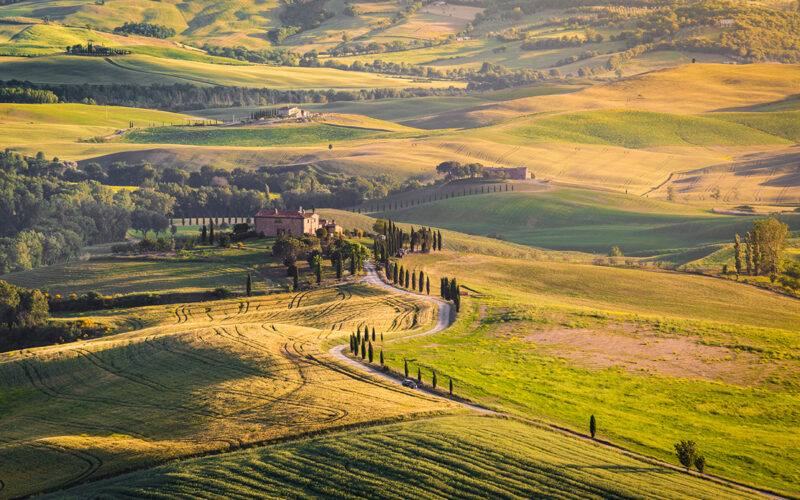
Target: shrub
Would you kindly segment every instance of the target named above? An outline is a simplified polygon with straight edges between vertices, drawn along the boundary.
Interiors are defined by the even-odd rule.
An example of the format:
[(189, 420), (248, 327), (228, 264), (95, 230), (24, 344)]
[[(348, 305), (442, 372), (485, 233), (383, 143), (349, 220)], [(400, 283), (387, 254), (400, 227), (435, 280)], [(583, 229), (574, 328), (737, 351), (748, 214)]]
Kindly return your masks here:
[(204, 298), (210, 300), (218, 300), (228, 298), (234, 295), (227, 287), (221, 286), (223, 287), (218, 287), (213, 290), (204, 293)]

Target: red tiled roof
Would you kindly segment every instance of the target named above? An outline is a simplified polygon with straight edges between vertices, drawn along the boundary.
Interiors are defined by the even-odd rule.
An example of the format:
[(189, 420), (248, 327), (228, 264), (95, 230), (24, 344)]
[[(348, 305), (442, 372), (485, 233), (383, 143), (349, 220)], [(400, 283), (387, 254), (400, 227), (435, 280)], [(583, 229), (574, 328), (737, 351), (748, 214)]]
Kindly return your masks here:
[(297, 219), (305, 218), (309, 218), (314, 214), (310, 212), (301, 213), (300, 211), (286, 210), (264, 209), (266, 210), (262, 210), (255, 215), (256, 218), (299, 218)]

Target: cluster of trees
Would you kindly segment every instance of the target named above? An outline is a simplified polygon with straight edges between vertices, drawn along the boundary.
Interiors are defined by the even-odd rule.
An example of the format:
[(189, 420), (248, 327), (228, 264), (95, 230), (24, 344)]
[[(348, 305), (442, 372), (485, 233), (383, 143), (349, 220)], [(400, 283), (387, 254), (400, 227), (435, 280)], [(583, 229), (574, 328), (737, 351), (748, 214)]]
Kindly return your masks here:
[(398, 52), (421, 48), (427, 48), (450, 43), (454, 40), (454, 36), (442, 39), (414, 39), (410, 41), (395, 40), (390, 42), (380, 43), (381, 42), (359, 43), (343, 43), (336, 47), (327, 50), (328, 56), (335, 57), (353, 55), (375, 54), (391, 52)]
[(68, 183), (59, 179), (56, 173), (65, 168), (65, 164), (56, 158), (48, 160), (41, 153), (35, 157), (27, 157), (7, 150), (0, 154), (0, 218), (3, 222), (0, 226), (0, 273), (28, 270), (39, 266), (63, 262), (77, 254), (84, 245), (117, 241), (123, 238), (130, 225), (130, 215), (135, 207), (129, 193), (116, 193), (96, 182)]
[(553, 66), (562, 66), (574, 63), (583, 60), (592, 58), (598, 56), (599, 52), (595, 50), (588, 50), (581, 53), (566, 57), (559, 60)]
[(163, 25), (144, 22), (127, 22), (120, 26), (114, 28), (114, 33), (121, 34), (134, 34), (149, 37), (164, 39), (175, 36), (176, 33), (174, 29)]
[(52, 91), (18, 87), (0, 87), (0, 102), (9, 103), (26, 103), (39, 104), (56, 103), (60, 100)]
[[(356, 333), (350, 335), (350, 352), (356, 356), (360, 354), (361, 360), (368, 360), (371, 364), (374, 359), (374, 353), (373, 344), (376, 340), (375, 327), (372, 328), (371, 339), (370, 338), (368, 327), (364, 326), (364, 332), (362, 337), (360, 326), (359, 326)], [(383, 351), (381, 349), (380, 354), (380, 364), (383, 365), (384, 361)], [(383, 339), (383, 334), (381, 334), (381, 342)]]
[(343, 279), (345, 264), (349, 261), (349, 275), (354, 276), (363, 270), (366, 261), (370, 253), (364, 246), (357, 242), (350, 242), (341, 237), (328, 233), (322, 228), (316, 236), (304, 236), (297, 238), (290, 235), (282, 235), (277, 239), (272, 248), (273, 256), (279, 257), (287, 268), (287, 275), (293, 278), (293, 290), (300, 290), (300, 276), (299, 269), (296, 264), (301, 259), (306, 260), (317, 284), (322, 282), (322, 268), (325, 259), (330, 260), (331, 264), (335, 269), (337, 279)]
[(693, 466), (701, 473), (705, 472), (706, 460), (703, 454), (699, 451), (695, 442), (691, 440), (682, 440), (674, 445), (674, 446), (677, 457), (679, 461), (687, 470)]
[(484, 172), (484, 166), (479, 163), (475, 163), (463, 164), (457, 161), (445, 161), (436, 166), (437, 173), (445, 175), (447, 181), (451, 180), (465, 178), (473, 178), (483, 176)]
[(557, 38), (530, 38), (525, 40), (521, 46), (522, 50), (543, 50), (556, 48), (577, 47), (581, 46), (587, 43), (601, 43), (604, 39), (602, 35), (592, 31), (587, 33), (583, 38), (576, 35), (569, 36), (565, 35)]
[(455, 277), (450, 279), (443, 277), (440, 284), (441, 297), (445, 300), (453, 302), (457, 312), (460, 311), (461, 293), (460, 288)]
[[(413, 252), (418, 249), (424, 253), (442, 249), (442, 236), (440, 231), (435, 231), (430, 228), (423, 227), (417, 230), (412, 227), (408, 233), (396, 225), (392, 220), (378, 219), (373, 226), (376, 236), (373, 247), (376, 260), (388, 267), (391, 256), (400, 255), (407, 250)], [(386, 278), (391, 278), (388, 273)]]
[(62, 102), (78, 103), (91, 101), (99, 105), (125, 106), (172, 111), (179, 111), (220, 107), (263, 106), (281, 103), (320, 103), (434, 96), (447, 96), (462, 95), (464, 90), (455, 88), (441, 89), (430, 88), (337, 90), (280, 90), (265, 88), (259, 88), (224, 86), (202, 86), (190, 84), (159, 84), (147, 85), (117, 84), (109, 85), (32, 83), (24, 80), (0, 81), (0, 86), (16, 87), (28, 89), (50, 91)]
[(386, 272), (387, 280), (391, 280), (393, 284), (421, 293), (430, 294), (430, 281), (428, 276), (422, 270), (416, 271), (407, 269), (399, 263), (393, 264), (390, 262), (386, 267)]
[(752, 230), (746, 233), (743, 246), (740, 236), (736, 234), (734, 238), (734, 263), (737, 275), (745, 274), (754, 276), (767, 275), (776, 275), (780, 271), (782, 256), (788, 234), (788, 226), (774, 218), (770, 218), (755, 221)]
[(103, 57), (126, 55), (131, 54), (131, 51), (126, 49), (112, 48), (99, 45), (95, 45), (90, 42), (85, 46), (78, 44), (66, 47), (66, 53), (73, 55), (83, 55)]

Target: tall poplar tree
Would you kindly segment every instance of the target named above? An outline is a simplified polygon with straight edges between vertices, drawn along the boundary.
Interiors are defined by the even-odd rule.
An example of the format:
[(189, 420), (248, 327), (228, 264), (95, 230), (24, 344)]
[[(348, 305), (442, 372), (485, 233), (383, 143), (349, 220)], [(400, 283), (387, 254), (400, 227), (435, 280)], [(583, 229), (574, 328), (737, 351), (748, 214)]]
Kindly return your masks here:
[(737, 278), (741, 274), (743, 265), (742, 252), (740, 237), (737, 233), (734, 238), (734, 259), (735, 267), (737, 274)]

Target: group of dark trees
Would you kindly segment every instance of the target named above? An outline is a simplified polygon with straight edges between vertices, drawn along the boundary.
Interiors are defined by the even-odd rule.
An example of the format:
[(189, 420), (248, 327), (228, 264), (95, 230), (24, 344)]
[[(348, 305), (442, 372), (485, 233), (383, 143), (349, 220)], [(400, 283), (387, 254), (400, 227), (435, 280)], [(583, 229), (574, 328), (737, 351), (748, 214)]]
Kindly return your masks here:
[(65, 53), (75, 55), (105, 57), (125, 55), (131, 54), (131, 50), (116, 48), (111, 48), (99, 45), (95, 45), (90, 42), (85, 46), (78, 44), (66, 47)]
[[(222, 86), (202, 86), (190, 84), (157, 84), (149, 85), (115, 84), (111, 85), (34, 83), (25, 81), (0, 81), (0, 87), (16, 88), (51, 92), (61, 102), (75, 103), (90, 102), (100, 105), (124, 106), (174, 111), (223, 107), (260, 106), (282, 103), (321, 103), (435, 96), (463, 95), (464, 91), (456, 88), (440, 89), (431, 88), (336, 90), (280, 90), (265, 88)], [(10, 99), (18, 99), (16, 91), (8, 94)]]
[[(372, 328), (371, 339), (368, 327), (364, 327), (363, 337), (359, 326), (356, 333), (350, 335), (350, 352), (357, 356), (360, 354), (361, 360), (368, 360), (371, 364), (374, 359), (374, 353), (373, 344), (376, 340), (375, 327)], [(380, 352), (380, 364), (384, 365), (384, 358), (382, 350)], [(383, 334), (381, 334), (381, 340), (383, 340)]]
[(456, 278), (450, 278), (442, 277), (440, 285), (441, 297), (445, 300), (453, 302), (457, 312), (460, 311), (461, 296), (460, 285), (458, 285)]
[(175, 29), (162, 25), (143, 22), (127, 22), (120, 26), (114, 28), (114, 33), (119, 34), (134, 34), (149, 37), (164, 39), (172, 37), (176, 34)]
[(300, 259), (308, 262), (310, 271), (319, 285), (322, 280), (322, 268), (325, 259), (329, 260), (336, 271), (336, 279), (343, 279), (344, 267), (349, 261), (349, 270), (351, 277), (362, 271), (370, 252), (360, 243), (348, 241), (340, 236), (329, 234), (321, 228), (316, 236), (303, 235), (297, 238), (291, 235), (281, 235), (272, 246), (272, 255), (279, 258), (287, 268), (287, 275), (293, 278), (293, 290), (300, 290), (300, 274), (297, 263)]
[(385, 267), (385, 271), (387, 280), (398, 286), (429, 295), (430, 293), (430, 281), (428, 276), (422, 270), (416, 271), (407, 269), (400, 263), (393, 263), (390, 261)]

